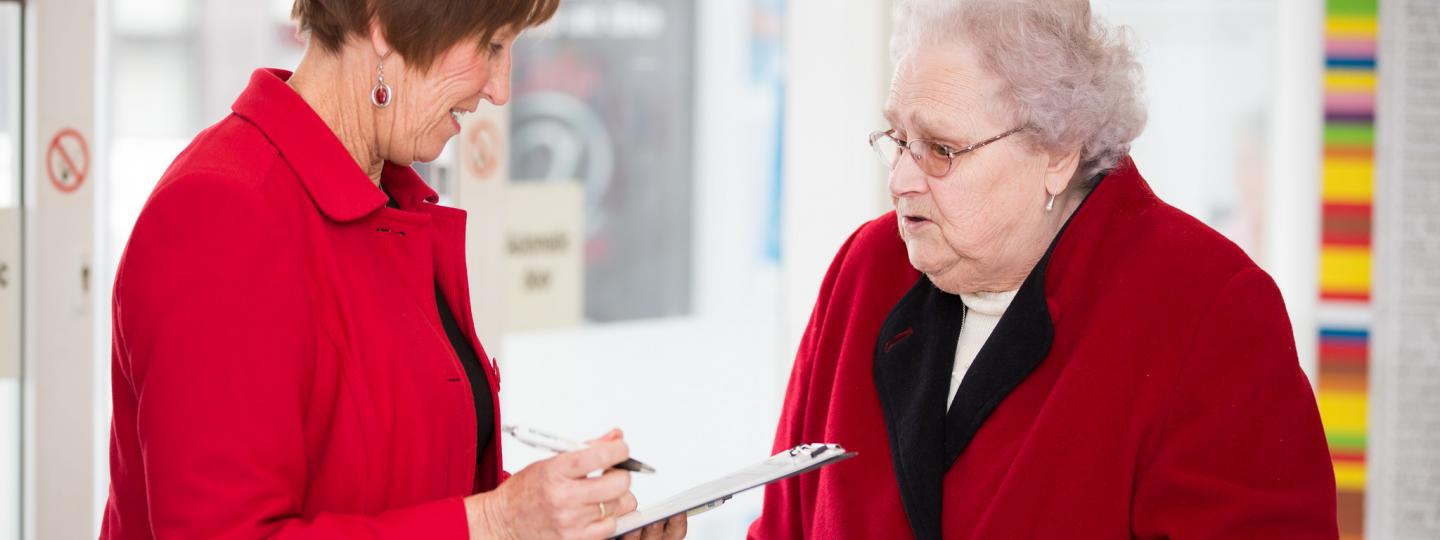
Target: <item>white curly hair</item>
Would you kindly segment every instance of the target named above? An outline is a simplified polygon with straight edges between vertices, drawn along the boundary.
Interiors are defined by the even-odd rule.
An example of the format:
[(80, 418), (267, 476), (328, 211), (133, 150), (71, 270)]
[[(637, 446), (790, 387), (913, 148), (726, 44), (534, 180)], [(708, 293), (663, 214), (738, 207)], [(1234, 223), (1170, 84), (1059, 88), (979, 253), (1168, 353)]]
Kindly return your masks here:
[(968, 44), (979, 53), (984, 68), (1004, 82), (1002, 94), (1019, 125), (1030, 125), (1031, 141), (1047, 150), (1080, 149), (1080, 163), (1074, 176), (1086, 188), (1094, 187), (1087, 180), (1113, 168), (1145, 126), (1147, 113), (1142, 100), (1142, 72), (1127, 42), (1127, 29), (1111, 29), (1092, 15), (1088, 0), (898, 0), (894, 11), (895, 23), (891, 43), (892, 60), (897, 67), (916, 47)]

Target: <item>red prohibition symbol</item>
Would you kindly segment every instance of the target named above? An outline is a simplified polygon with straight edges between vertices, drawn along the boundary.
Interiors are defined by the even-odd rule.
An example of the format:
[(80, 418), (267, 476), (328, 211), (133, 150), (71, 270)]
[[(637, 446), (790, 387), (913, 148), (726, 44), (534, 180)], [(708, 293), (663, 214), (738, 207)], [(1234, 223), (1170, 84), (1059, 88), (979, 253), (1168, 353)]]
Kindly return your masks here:
[(91, 163), (89, 149), (84, 137), (76, 129), (66, 128), (58, 132), (52, 139), (47, 149), (46, 162), (47, 175), (52, 185), (62, 193), (72, 193), (79, 189), (90, 172)]

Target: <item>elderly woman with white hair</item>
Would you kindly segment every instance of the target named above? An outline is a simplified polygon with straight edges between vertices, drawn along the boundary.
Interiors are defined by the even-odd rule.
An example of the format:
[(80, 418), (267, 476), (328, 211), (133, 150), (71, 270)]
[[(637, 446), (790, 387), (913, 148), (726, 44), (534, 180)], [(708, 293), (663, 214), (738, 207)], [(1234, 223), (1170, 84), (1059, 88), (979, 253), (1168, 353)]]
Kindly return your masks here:
[(1127, 153), (1145, 124), (1137, 63), (1120, 36), (1094, 19), (1086, 0), (932, 0), (901, 4), (893, 47), (897, 65), (884, 113), (890, 127), (869, 137), (887, 167), (894, 210), (860, 227), (841, 248), (828, 272), (793, 368), (775, 443), (777, 450), (808, 442), (835, 442), (860, 453), (857, 459), (768, 486), (762, 515), (750, 528), (750, 538), (1336, 538), (1335, 480), (1312, 389), (1299, 367), (1285, 305), (1270, 277), (1222, 235), (1155, 197)]

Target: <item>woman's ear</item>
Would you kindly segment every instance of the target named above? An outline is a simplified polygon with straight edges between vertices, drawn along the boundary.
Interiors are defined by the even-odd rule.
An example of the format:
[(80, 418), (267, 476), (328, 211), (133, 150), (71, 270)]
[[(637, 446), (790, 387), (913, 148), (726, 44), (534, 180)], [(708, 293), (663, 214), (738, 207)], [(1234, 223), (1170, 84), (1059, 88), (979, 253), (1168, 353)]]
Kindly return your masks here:
[(372, 17), (369, 26), (369, 40), (374, 53), (381, 59), (387, 58), (392, 49), (377, 18)]
[(1045, 187), (1048, 194), (1053, 195), (1059, 195), (1067, 189), (1078, 167), (1080, 158), (1080, 149), (1076, 148), (1068, 151), (1049, 153), (1049, 161), (1045, 173)]

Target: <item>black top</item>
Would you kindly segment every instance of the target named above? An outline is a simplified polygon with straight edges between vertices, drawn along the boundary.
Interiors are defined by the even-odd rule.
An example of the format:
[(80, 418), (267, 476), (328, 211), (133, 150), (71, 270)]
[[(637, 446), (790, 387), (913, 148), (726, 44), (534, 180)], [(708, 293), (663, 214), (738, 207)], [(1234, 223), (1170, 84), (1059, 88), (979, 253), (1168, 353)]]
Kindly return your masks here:
[[(465, 333), (461, 330), (451, 309), (443, 294), (438, 282), (435, 282), (435, 297), (441, 323), (455, 353), (468, 377), (473, 396), (477, 433), (477, 464), (492, 441), (494, 425), (494, 410), (491, 393), (486, 374), (474, 349)], [(392, 196), (386, 206), (398, 209), (398, 205)]]
[(488, 379), (475, 351), (465, 333), (461, 331), (437, 282), (435, 289), (436, 299), (442, 325), (469, 379), (473, 395), (477, 432), (477, 461), (492, 441), (494, 422), (494, 411)]

